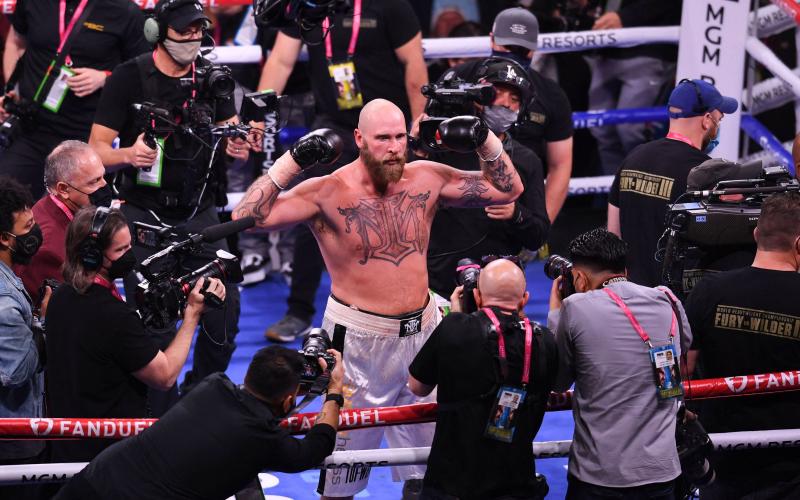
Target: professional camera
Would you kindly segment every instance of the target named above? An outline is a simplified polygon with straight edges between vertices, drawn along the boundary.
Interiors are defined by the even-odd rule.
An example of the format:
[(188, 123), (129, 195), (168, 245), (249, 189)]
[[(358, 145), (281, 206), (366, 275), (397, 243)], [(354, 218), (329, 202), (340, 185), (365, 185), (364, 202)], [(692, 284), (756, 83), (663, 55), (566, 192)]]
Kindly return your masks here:
[(574, 264), (570, 260), (556, 254), (552, 254), (547, 260), (544, 265), (544, 273), (549, 279), (554, 280), (561, 276), (562, 279), (559, 285), (559, 293), (562, 299), (563, 299), (576, 292), (571, 271)]
[(297, 25), (304, 31), (309, 31), (320, 25), (325, 18), (340, 12), (346, 12), (350, 7), (350, 0), (253, 0), (253, 13), (256, 24), (260, 27), (273, 28), (283, 28)]
[[(187, 304), (189, 294), (200, 278), (216, 278), (228, 283), (239, 283), (243, 279), (239, 261), (237, 257), (223, 250), (217, 250), (216, 254), (217, 258), (197, 269), (178, 277), (165, 273), (159, 273), (152, 278), (141, 282), (137, 285), (136, 298), (140, 314), (145, 325), (151, 328), (160, 329), (169, 327), (176, 321)], [(202, 291), (206, 304), (213, 307), (222, 307), (223, 304), (216, 295), (205, 292), (209, 281), (205, 281)]]
[[(783, 166), (763, 167), (760, 178), (750, 179), (722, 180), (709, 190), (687, 192), (679, 198), (692, 198), (693, 201), (673, 204), (666, 213), (666, 229), (659, 243), (659, 255), (663, 256), (662, 282), (676, 292), (683, 292), (683, 286), (680, 279), (683, 272), (684, 261), (689, 257), (703, 254), (713, 249), (755, 247), (753, 231), (757, 224), (763, 202), (769, 196), (774, 193), (800, 190), (800, 185)], [(731, 195), (741, 195), (731, 201)]]
[(477, 305), (475, 301), (473, 290), (477, 289), (481, 266), (479, 263), (469, 258), (459, 259), (456, 270), (456, 280), (458, 285), (463, 287), (461, 299), (461, 311), (468, 314), (477, 311)]
[(687, 498), (690, 493), (698, 487), (703, 487), (712, 483), (715, 478), (715, 473), (708, 460), (709, 455), (713, 452), (713, 445), (708, 434), (696, 417), (691, 419), (687, 418), (685, 406), (681, 405), (678, 411), (676, 430), (676, 445), (681, 466), (682, 474), (676, 484), (679, 491), (675, 491), (680, 498)]
[(421, 87), (421, 93), (429, 99), (424, 112), (430, 116), (449, 118), (466, 114), (474, 114), (474, 103), (485, 105), (489, 105), (493, 103), (496, 96), (496, 91), (491, 83), (469, 83), (457, 76), (443, 81), (441, 84), (426, 84)]
[(213, 65), (201, 66), (197, 67), (195, 73), (195, 84), (198, 94), (204, 97), (209, 98), (223, 99), (231, 96), (236, 88), (236, 83), (228, 66), (211, 64)]
[(0, 149), (6, 149), (11, 146), (12, 142), (25, 126), (31, 122), (36, 113), (37, 107), (33, 102), (23, 99), (16, 100), (7, 94), (2, 104), (4, 108), (10, 115), (0, 125)]
[(325, 374), (318, 362), (320, 358), (325, 360), (327, 364), (327, 373), (334, 369), (336, 361), (333, 355), (330, 354), (326, 351), (331, 348), (331, 341), (326, 330), (319, 328), (313, 328), (303, 342), (302, 350), (297, 351), (303, 355), (303, 369), (300, 382), (301, 387), (306, 388), (312, 387), (319, 378)]

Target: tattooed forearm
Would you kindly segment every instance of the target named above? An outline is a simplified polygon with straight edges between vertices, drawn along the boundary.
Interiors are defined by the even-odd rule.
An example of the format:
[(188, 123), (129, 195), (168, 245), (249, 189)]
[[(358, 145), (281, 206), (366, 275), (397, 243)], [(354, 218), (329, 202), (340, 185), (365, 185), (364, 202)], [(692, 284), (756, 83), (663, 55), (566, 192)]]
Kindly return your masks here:
[(513, 188), (514, 171), (514, 167), (507, 165), (504, 159), (504, 155), (502, 153), (495, 161), (481, 161), (483, 171), (486, 177), (496, 189), (504, 193), (511, 192)]
[(464, 182), (459, 188), (463, 193), (460, 200), (463, 205), (469, 207), (478, 207), (488, 205), (491, 199), (482, 195), (490, 189), (484, 184), (484, 178), (473, 175), (463, 175), (460, 179)]
[(258, 179), (250, 186), (242, 199), (234, 211), (238, 219), (248, 216), (252, 216), (255, 220), (257, 224), (264, 224), (268, 216), (272, 206), (277, 198), (280, 191), (276, 186), (269, 176), (265, 174)]

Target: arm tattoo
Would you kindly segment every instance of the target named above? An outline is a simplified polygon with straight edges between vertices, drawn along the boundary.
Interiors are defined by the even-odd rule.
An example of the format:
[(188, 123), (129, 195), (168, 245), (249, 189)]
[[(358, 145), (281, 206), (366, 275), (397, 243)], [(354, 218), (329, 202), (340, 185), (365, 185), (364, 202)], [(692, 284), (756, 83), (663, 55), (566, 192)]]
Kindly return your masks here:
[(272, 207), (280, 192), (276, 186), (268, 175), (263, 175), (250, 186), (235, 211), (239, 218), (250, 216), (254, 217), (257, 224), (263, 224), (266, 220)]
[(504, 193), (511, 192), (513, 188), (513, 173), (508, 170), (513, 170), (513, 166), (509, 169), (501, 154), (495, 161), (489, 162), (481, 161), (484, 174), (495, 188)]
[(464, 175), (460, 178), (464, 183), (458, 189), (464, 192), (459, 200), (464, 206), (471, 207), (479, 207), (487, 205), (491, 200), (490, 198), (482, 196), (490, 189), (484, 184), (484, 178), (473, 175)]

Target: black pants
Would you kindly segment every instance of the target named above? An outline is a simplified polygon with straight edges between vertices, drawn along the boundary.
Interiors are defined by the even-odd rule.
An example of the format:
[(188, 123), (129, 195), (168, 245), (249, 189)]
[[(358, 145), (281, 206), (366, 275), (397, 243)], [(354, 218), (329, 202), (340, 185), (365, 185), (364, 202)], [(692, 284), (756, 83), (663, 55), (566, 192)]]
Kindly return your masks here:
[(633, 487), (627, 487), (621, 488), (600, 486), (584, 482), (579, 480), (570, 474), (568, 474), (568, 488), (565, 500), (674, 500), (674, 481), (647, 484)]
[[(320, 252), (318, 244), (307, 225), (299, 225), (294, 229), (296, 238), (292, 268), (292, 279), (289, 296), (287, 300), (288, 314), (310, 321), (315, 313), (314, 301), (324, 267), (324, 262)], [(334, 122), (327, 117), (321, 115), (313, 122), (312, 129), (325, 128), (332, 128), (344, 140), (344, 148), (340, 158), (334, 165), (327, 167), (317, 165), (305, 170), (298, 178), (298, 182), (310, 178), (328, 175), (340, 167), (355, 160), (358, 155), (358, 150), (354, 142), (352, 130)]]
[[(50, 131), (40, 129), (27, 133), (21, 133), (17, 135), (9, 149), (0, 152), (0, 175), (6, 175), (29, 187), (34, 200), (38, 199), (44, 194), (45, 190), (43, 179), (45, 160), (47, 156), (59, 143), (68, 138)], [(77, 139), (86, 141), (86, 137), (82, 137)]]
[[(186, 375), (180, 386), (181, 393), (186, 393), (209, 374), (226, 370), (235, 348), (234, 340), (239, 330), (238, 323), (240, 312), (240, 294), (236, 285), (226, 285), (226, 299), (224, 308), (220, 309), (207, 308), (202, 316), (193, 355), (192, 369)], [(151, 411), (154, 417), (159, 417), (178, 400), (178, 387), (173, 387), (170, 391), (164, 392), (153, 389), (149, 389), (148, 398)], [(216, 249), (228, 250), (226, 240), (204, 244), (204, 251), (199, 255), (193, 255), (184, 260), (187, 271), (199, 268), (215, 258)], [(184, 225), (188, 233), (199, 233), (203, 228), (220, 223), (215, 207), (211, 207), (200, 212)], [(159, 223), (151, 213), (129, 203), (124, 203), (121, 208), (131, 226), (131, 233), (136, 235), (132, 223), (138, 221), (154, 225)], [(167, 329), (147, 329), (162, 350), (166, 349), (175, 337), (176, 329), (174, 324)], [(127, 301), (135, 305), (135, 292), (138, 282), (136, 276), (132, 273), (124, 279)], [(141, 262), (156, 251), (134, 245), (133, 249), (138, 261)], [(176, 226), (180, 221), (162, 218), (163, 223)]]

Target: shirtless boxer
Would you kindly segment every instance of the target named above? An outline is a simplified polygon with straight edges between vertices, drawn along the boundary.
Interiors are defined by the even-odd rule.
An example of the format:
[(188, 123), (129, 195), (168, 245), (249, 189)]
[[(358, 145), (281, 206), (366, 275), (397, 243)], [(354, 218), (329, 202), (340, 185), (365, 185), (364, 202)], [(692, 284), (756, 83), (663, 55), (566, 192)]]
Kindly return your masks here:
[[(524, 188), (499, 139), (478, 118), (471, 116), (457, 117), (443, 122), (439, 129), (442, 146), (459, 151), (475, 150), (481, 160), (481, 172), (467, 172), (424, 159), (405, 164), (407, 139), (404, 115), (396, 105), (378, 98), (363, 106), (354, 138), (361, 156), (330, 175), (308, 179), (286, 192), (280, 193), (305, 166), (334, 161), (341, 139), (325, 129), (312, 132), (295, 143), (264, 176), (255, 181), (233, 213), (234, 219), (253, 215), (259, 227), (276, 230), (307, 222), (318, 242), (331, 279), (331, 291), (322, 326), (332, 335), (333, 347), (342, 352), (346, 375), (344, 394), (347, 407), (395, 406), (436, 399), (415, 397), (406, 386), (409, 365), (440, 319), (437, 307), (429, 297), (426, 258), (431, 225), (438, 203), (469, 208), (513, 202)], [(327, 497), (349, 497), (365, 488), (370, 468), (322, 471), (319, 492)], [(387, 440), (391, 447), (430, 446), (433, 434), (433, 424), (388, 427)], [(383, 432), (381, 427), (338, 433), (336, 450), (378, 448)], [(424, 466), (407, 466), (393, 469), (394, 479), (422, 479)]]

